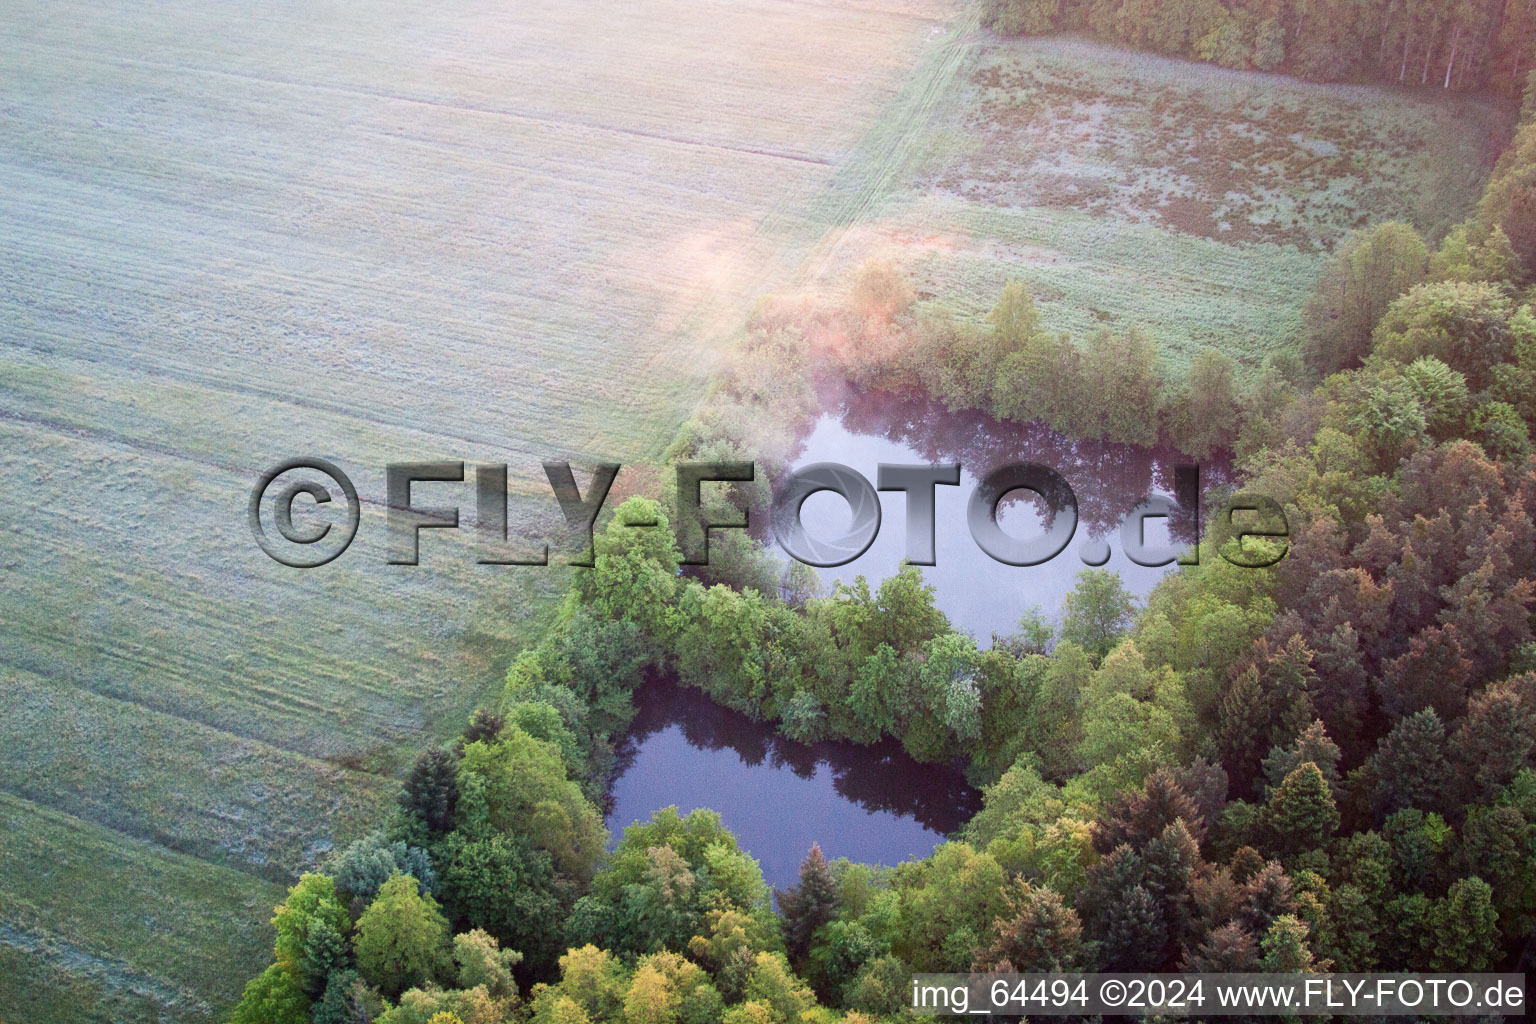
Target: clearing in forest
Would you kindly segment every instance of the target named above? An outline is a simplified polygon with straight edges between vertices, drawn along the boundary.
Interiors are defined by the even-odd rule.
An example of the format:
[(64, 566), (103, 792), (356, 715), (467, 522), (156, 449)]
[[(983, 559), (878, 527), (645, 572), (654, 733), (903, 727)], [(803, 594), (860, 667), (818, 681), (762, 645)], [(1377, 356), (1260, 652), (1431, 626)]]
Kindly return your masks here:
[(838, 179), (843, 191), (883, 183), (822, 246), (812, 266), (828, 285), (844, 280), (851, 267), (868, 258), (893, 258), (916, 278), (921, 292), (974, 314), (988, 309), (1008, 279), (1022, 279), (1036, 298), (1047, 324), (1080, 336), (1101, 326), (1141, 328), (1160, 343), (1174, 369), (1202, 346), (1218, 347), (1250, 367), (1298, 335), (1301, 306), (1329, 249), (1352, 228), (1393, 219), (1409, 221), (1432, 238), (1471, 212), (1509, 119), (1508, 105), (1464, 94), (1311, 84), (1282, 76), (1235, 71), (1124, 51), (1073, 38), (1005, 39), (978, 28), (955, 42), (943, 90), (897, 112), (904, 147), (894, 167), (887, 149), (874, 145)]

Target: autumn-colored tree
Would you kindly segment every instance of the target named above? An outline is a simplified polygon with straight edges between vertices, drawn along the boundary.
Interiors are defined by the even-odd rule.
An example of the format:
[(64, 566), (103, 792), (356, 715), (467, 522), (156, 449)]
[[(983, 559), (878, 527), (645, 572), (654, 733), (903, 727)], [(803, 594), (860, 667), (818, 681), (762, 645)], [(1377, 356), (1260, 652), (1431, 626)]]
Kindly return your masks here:
[(1019, 878), (1013, 884), (1008, 899), (1008, 911), (994, 922), (990, 942), (977, 956), (974, 967), (977, 971), (1067, 972), (1085, 969), (1089, 959), (1084, 944), (1081, 923), (1075, 911), (1064, 903), (1061, 896), (1048, 887), (1032, 885)]

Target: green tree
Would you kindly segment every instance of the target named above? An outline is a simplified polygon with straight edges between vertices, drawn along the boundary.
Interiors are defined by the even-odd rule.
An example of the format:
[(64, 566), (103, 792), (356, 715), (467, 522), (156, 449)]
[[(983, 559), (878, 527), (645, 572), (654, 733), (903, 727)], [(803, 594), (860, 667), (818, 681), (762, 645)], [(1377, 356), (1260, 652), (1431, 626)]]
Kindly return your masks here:
[(368, 1024), (375, 1019), (383, 1009), (382, 999), (366, 984), (356, 970), (346, 969), (333, 972), (327, 980), (323, 996), (312, 1008), (312, 1024)]
[(1011, 281), (1006, 284), (989, 317), (999, 350), (1004, 353), (1022, 352), (1028, 349), (1040, 333), (1040, 318), (1032, 297), (1020, 281)]
[(462, 777), (473, 777), (481, 787), (486, 827), (496, 831), (526, 836), (535, 848), (548, 852), (558, 873), (583, 881), (590, 877), (607, 839), (600, 815), (575, 784), (567, 779), (565, 762), (554, 744), (534, 737), (514, 726), (508, 726), (494, 744), (476, 742), (466, 746), (460, 768)]
[(293, 971), (275, 963), (247, 984), (240, 1000), (232, 1012), (229, 1024), (311, 1024), (311, 1005)]
[(1490, 970), (1500, 959), (1501, 940), (1491, 887), (1480, 878), (1469, 877), (1456, 880), (1446, 897), (1437, 904), (1434, 914), (1434, 949), (1431, 965), (1433, 970), (1474, 972)]
[(1427, 811), (1441, 808), (1447, 800), (1447, 789), (1451, 776), (1445, 753), (1445, 731), (1439, 715), (1427, 708), (1399, 721), (1382, 741), (1372, 759), (1377, 780), (1376, 797), (1378, 806), (1387, 813), (1403, 808), (1414, 808)]
[(1266, 821), (1275, 851), (1283, 856), (1289, 857), (1324, 848), (1339, 825), (1340, 817), (1327, 781), (1316, 764), (1308, 761), (1293, 770), (1271, 794), (1266, 810)]
[(1066, 595), (1060, 635), (1062, 640), (1076, 644), (1089, 654), (1096, 663), (1104, 658), (1129, 628), (1134, 610), (1134, 598), (1124, 587), (1118, 572), (1102, 569), (1085, 569), (1077, 574), (1075, 587)]
[[(561, 932), (570, 907), (570, 882), (557, 876), (549, 852), (535, 849), (526, 835), (505, 833), (473, 822), (451, 835), (438, 849), (445, 863), (441, 891), (449, 916), (475, 929), (483, 929), (502, 943), (523, 953), (536, 976), (549, 970), (564, 947)], [(471, 780), (471, 798), (479, 788), (478, 780)]]
[[(1061, 0), (988, 0), (983, 9), (982, 19), (986, 25), (1002, 35), (1039, 35), (1048, 33), (1056, 29), (1061, 10)], [(1009, 287), (1014, 287), (1018, 282), (1011, 282)]]
[(629, 984), (624, 968), (609, 952), (590, 945), (568, 950), (559, 960), (561, 978), (559, 990), (581, 1007), (593, 1020), (608, 1020), (616, 1018)]
[[(573, 614), (582, 606), (598, 619), (632, 622), (648, 640), (666, 645), (678, 627), (676, 604), (681, 557), (664, 508), (654, 501), (634, 496), (620, 505), (606, 529), (594, 537), (593, 567), (574, 575), (566, 610)], [(657, 525), (640, 528), (630, 525), (640, 523)]]
[(1514, 312), (1510, 301), (1501, 288), (1485, 282), (1445, 282), (1419, 284), (1392, 303), (1380, 320), (1373, 335), (1374, 350), (1389, 359), (1406, 365), (1423, 356), (1432, 356), (1465, 375), (1469, 388), (1480, 389), (1488, 384), (1492, 367), (1509, 359), (1514, 344), (1509, 323)]
[(1465, 377), (1434, 357), (1420, 357), (1402, 370), (1402, 378), (1423, 412), (1428, 430), (1439, 440), (1456, 435), (1464, 422), (1470, 405), (1470, 400)]
[(419, 755), (406, 780), (401, 796), (401, 804), (406, 811), (420, 818), (431, 832), (443, 832), (453, 828), (457, 799), (457, 765), (449, 752), (440, 748), (432, 748)]
[(1319, 969), (1320, 965), (1315, 964), (1314, 956), (1308, 944), (1309, 926), (1295, 915), (1285, 914), (1277, 918), (1270, 926), (1260, 943), (1261, 955), (1259, 963), (1259, 970), (1266, 973), (1311, 973)]
[(1390, 221), (1352, 234), (1340, 246), (1319, 277), (1304, 312), (1308, 333), (1303, 347), (1307, 364), (1323, 375), (1358, 365), (1371, 352), (1373, 330), (1390, 305), (1403, 293), (1424, 280), (1429, 253), (1412, 225)]
[(994, 858), (959, 841), (941, 845), (928, 860), (904, 864), (898, 869), (896, 883), (899, 899), (899, 927), (893, 946), (895, 954), (917, 971), (962, 971), (969, 968), (976, 950), (990, 933), (993, 921), (1008, 910), (1005, 894), (1006, 874)]
[[(385, 881), (395, 873), (409, 874), (417, 878), (424, 891), (431, 891), (436, 883), (436, 872), (426, 851), (400, 841), (390, 842), (380, 830), (358, 838), (327, 864), (338, 892), (364, 901), (371, 900)], [(453, 785), (456, 794), (456, 781)]]
[(460, 989), (483, 987), (492, 998), (503, 998), (516, 995), (517, 989), (511, 970), (523, 959), (518, 951), (501, 949), (496, 939), (484, 930), (474, 929), (454, 936), (452, 957), (458, 969), (457, 978)]
[(1149, 446), (1156, 444), (1162, 391), (1158, 368), (1158, 352), (1154, 343), (1138, 331), (1115, 332), (1102, 330), (1093, 334), (1083, 355), (1081, 388), (1089, 405), (1097, 414), (1091, 432), (1105, 440)]
[(1236, 441), (1241, 424), (1235, 365), (1230, 357), (1215, 349), (1204, 348), (1192, 360), (1179, 410), (1184, 421), (1178, 432), (1181, 448), (1199, 458), (1207, 458), (1214, 450), (1231, 448)]
[(1514, 465), (1522, 464), (1531, 453), (1532, 445), (1528, 426), (1514, 407), (1507, 402), (1495, 401), (1487, 403), (1478, 409), (1475, 419), (1476, 427), (1484, 448), (1492, 458)]
[[(328, 940), (338, 940), (350, 930), (351, 922), (348, 913), (338, 897), (332, 878), (322, 874), (306, 873), (290, 890), (284, 902), (276, 908), (271, 922), (276, 930), (275, 953), (277, 964), (292, 974), (306, 994), (316, 997), (323, 990), (328, 973), (335, 965), (327, 958)], [(311, 936), (318, 930), (322, 933), (311, 946)], [(307, 961), (307, 953), (315, 959)]]
[(434, 898), (420, 894), (416, 880), (407, 875), (395, 875), (381, 887), (377, 896), (359, 919), (356, 927), (355, 950), (359, 972), (386, 995), (393, 997), (410, 987), (428, 984), (442, 977), (447, 968), (448, 927)]
[(350, 946), (343, 934), (330, 922), (322, 917), (311, 922), (299, 962), (298, 975), (303, 983), (307, 995), (311, 998), (320, 998), (332, 973), (345, 968), (349, 960)]

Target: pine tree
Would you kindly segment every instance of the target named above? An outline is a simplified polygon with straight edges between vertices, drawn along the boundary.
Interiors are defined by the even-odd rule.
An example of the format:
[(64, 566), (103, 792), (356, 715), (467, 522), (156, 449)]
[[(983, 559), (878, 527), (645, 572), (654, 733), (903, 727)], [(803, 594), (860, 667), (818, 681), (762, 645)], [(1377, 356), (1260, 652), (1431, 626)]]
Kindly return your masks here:
[(1219, 740), (1223, 761), (1234, 789), (1239, 794), (1248, 794), (1256, 771), (1255, 752), (1261, 742), (1266, 724), (1263, 718), (1263, 694), (1257, 666), (1249, 666), (1234, 679), (1219, 707)]
[(1317, 766), (1309, 760), (1292, 771), (1272, 794), (1266, 810), (1266, 823), (1273, 847), (1281, 856), (1293, 856), (1312, 850), (1323, 849), (1339, 825), (1340, 817), (1326, 780)]
[(1138, 884), (1123, 892), (1121, 898), (1103, 920), (1102, 945), (1103, 969), (1109, 972), (1159, 970), (1162, 952), (1168, 939), (1167, 929), (1157, 903), (1144, 886)]
[(1141, 792), (1128, 792), (1117, 795), (1105, 809), (1093, 830), (1094, 848), (1104, 855), (1123, 843), (1138, 850), (1175, 821), (1183, 821), (1190, 834), (1198, 841), (1204, 834), (1204, 821), (1197, 804), (1187, 795), (1171, 773), (1165, 769), (1159, 769), (1147, 777)]
[(1408, 807), (1429, 811), (1438, 809), (1446, 802), (1450, 773), (1445, 754), (1445, 732), (1440, 717), (1431, 709), (1427, 708), (1399, 721), (1383, 740), (1372, 758), (1377, 777), (1376, 799), (1379, 809), (1386, 813)]
[(1278, 863), (1270, 861), (1245, 883), (1241, 892), (1238, 919), (1254, 935), (1266, 935), (1272, 924), (1281, 917), (1295, 914), (1298, 910), (1291, 881)]
[(814, 932), (835, 916), (837, 896), (835, 884), (819, 844), (813, 844), (801, 865), (799, 883), (777, 893), (778, 904), (783, 920), (783, 934), (792, 959), (797, 965), (803, 963), (808, 953)]
[(331, 921), (322, 918), (312, 922), (306, 935), (298, 965), (299, 969), (298, 975), (307, 995), (313, 998), (321, 997), (332, 973), (346, 967), (350, 949), (346, 939)]
[(1431, 965), (1432, 970), (1473, 972), (1489, 970), (1499, 959), (1501, 938), (1497, 925), (1498, 915), (1494, 908), (1491, 887), (1479, 877), (1461, 878), (1452, 885), (1447, 896), (1436, 904), (1434, 915), (1434, 948)]
[[(312, 996), (322, 990), (328, 973), (335, 964), (317, 959), (326, 955), (329, 937), (340, 938), (350, 927), (350, 919), (336, 892), (332, 879), (324, 874), (306, 873), (290, 890), (283, 904), (276, 907), (272, 921), (277, 933), (274, 950), (277, 963), (293, 975), (307, 995)], [(322, 938), (311, 948), (310, 938), (317, 929), (329, 930), (330, 935)], [(306, 967), (306, 958), (315, 955), (314, 974)]]
[(444, 832), (453, 828), (458, 796), (457, 774), (458, 766), (450, 753), (440, 748), (432, 748), (419, 755), (405, 783), (400, 802), (406, 811), (420, 817), (431, 832)]
[(1337, 766), (1341, 757), (1340, 747), (1328, 736), (1323, 723), (1319, 718), (1306, 727), (1291, 746), (1285, 748), (1273, 747), (1263, 762), (1264, 775), (1271, 789), (1277, 788), (1291, 772), (1305, 762), (1311, 762), (1320, 770), (1332, 793), (1337, 794), (1339, 782)]
[(1354, 885), (1341, 884), (1331, 892), (1328, 907), (1328, 915), (1332, 923), (1334, 939), (1329, 954), (1334, 961), (1336, 969), (1346, 972), (1367, 972), (1373, 970), (1377, 963), (1376, 936), (1380, 929), (1377, 917), (1363, 892)]
[(1307, 943), (1309, 932), (1307, 924), (1295, 915), (1287, 914), (1276, 919), (1261, 941), (1260, 971), (1267, 973), (1309, 973), (1315, 971), (1314, 956)]
[(994, 922), (991, 944), (977, 957), (976, 969), (981, 971), (999, 969), (998, 965), (1006, 963), (1010, 971), (1035, 972), (1078, 971), (1086, 967), (1081, 923), (1076, 912), (1065, 904), (1056, 892), (1045, 886), (1034, 886), (1021, 879), (1016, 881), (1009, 899), (1011, 914)]
[(1229, 922), (1212, 931), (1188, 959), (1184, 969), (1192, 972), (1207, 973), (1241, 973), (1254, 971), (1257, 967), (1258, 957), (1256, 945), (1251, 935), (1237, 922)]
[(376, 993), (370, 989), (355, 970), (347, 969), (334, 972), (328, 978), (322, 999), (314, 1004), (312, 1011), (312, 1024), (370, 1024), (382, 1009), (382, 1002)]

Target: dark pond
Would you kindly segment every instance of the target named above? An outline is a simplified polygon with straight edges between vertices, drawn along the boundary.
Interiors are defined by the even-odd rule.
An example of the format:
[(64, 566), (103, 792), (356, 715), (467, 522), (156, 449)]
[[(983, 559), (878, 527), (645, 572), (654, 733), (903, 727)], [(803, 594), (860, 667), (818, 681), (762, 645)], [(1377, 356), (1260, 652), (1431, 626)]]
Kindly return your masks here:
[(954, 767), (916, 764), (892, 741), (867, 747), (846, 743), (796, 744), (778, 735), (771, 726), (714, 704), (701, 691), (653, 681), (635, 694), (639, 712), (624, 750), (607, 822), (616, 839), (624, 826), (650, 817), (656, 809), (675, 804), (682, 813), (703, 806), (717, 811), (744, 848), (760, 861), (766, 880), (777, 888), (796, 880), (800, 862), (813, 842), (819, 842), (827, 857), (890, 865), (925, 855), (980, 808), (979, 795)]
[[(1169, 568), (1147, 568), (1131, 562), (1120, 548), (1119, 526), (1128, 511), (1148, 494), (1173, 494), (1173, 466), (1191, 461), (1173, 451), (1071, 440), (1038, 425), (1018, 426), (881, 395), (841, 395), (811, 427), (793, 467), (836, 461), (875, 481), (879, 463), (961, 463), (961, 486), (936, 488), (936, 565), (922, 569), (951, 623), (988, 645), (993, 633), (1010, 634), (1029, 605), (1055, 618), (1084, 563), (1080, 554), (1086, 542), (1107, 541), (1112, 551), (1106, 567), (1118, 571), (1129, 590), (1143, 598)], [(699, 692), (658, 682), (636, 694), (640, 712), (622, 755), (608, 825), (615, 832), (665, 806), (716, 809), (776, 888), (791, 884), (811, 842), (819, 842), (827, 856), (888, 865), (926, 854), (979, 809), (979, 797), (955, 768), (918, 765), (893, 742), (869, 748), (846, 743), (794, 744), (777, 735), (773, 728), (717, 706)], [(1066, 478), (1076, 495), (1080, 525), (1064, 552), (1039, 567), (1013, 567), (993, 560), (976, 546), (965, 522), (966, 505), (977, 478), (998, 465), (1027, 461), (1050, 467)], [(873, 583), (895, 571), (906, 547), (904, 494), (884, 492), (880, 533), (868, 552), (845, 566), (820, 571), (825, 586), (863, 574)], [(833, 494), (818, 494), (805, 501), (801, 519), (810, 535), (833, 537), (847, 529), (848, 505)], [(1028, 538), (1054, 514), (1031, 499), (1005, 499), (998, 521), (1009, 534)], [(1154, 547), (1188, 539), (1193, 533), (1165, 519), (1148, 519), (1145, 544)], [(1223, 464), (1201, 465), (1202, 487), (1209, 496), (1229, 475)]]

